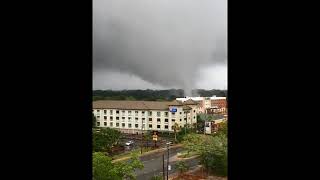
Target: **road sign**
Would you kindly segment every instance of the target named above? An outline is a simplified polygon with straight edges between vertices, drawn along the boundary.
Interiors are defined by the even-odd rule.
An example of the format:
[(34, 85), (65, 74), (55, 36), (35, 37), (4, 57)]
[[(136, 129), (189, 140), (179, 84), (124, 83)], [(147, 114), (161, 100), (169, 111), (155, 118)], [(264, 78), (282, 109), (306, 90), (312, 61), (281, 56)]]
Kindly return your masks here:
[(153, 141), (157, 141), (157, 137), (159, 137), (157, 135), (153, 135)]

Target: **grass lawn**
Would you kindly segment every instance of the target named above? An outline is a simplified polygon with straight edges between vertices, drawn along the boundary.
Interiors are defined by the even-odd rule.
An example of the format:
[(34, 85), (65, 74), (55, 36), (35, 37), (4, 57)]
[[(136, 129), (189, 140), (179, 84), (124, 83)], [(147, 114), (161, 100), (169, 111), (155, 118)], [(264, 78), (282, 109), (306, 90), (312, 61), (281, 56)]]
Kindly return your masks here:
[(180, 152), (178, 156), (178, 158), (188, 158), (194, 156), (199, 154), (195, 152), (189, 152), (189, 155), (188, 153), (185, 149), (184, 151)]
[[(135, 149), (131, 151), (130, 151), (120, 154), (112, 156), (112, 159), (115, 159), (113, 160), (127, 157), (130, 157), (132, 153), (138, 153), (140, 157), (141, 150), (142, 149), (138, 148), (136, 149)], [(143, 148), (143, 151), (142, 152), (144, 153), (149, 151), (153, 149), (150, 147), (147, 148)]]

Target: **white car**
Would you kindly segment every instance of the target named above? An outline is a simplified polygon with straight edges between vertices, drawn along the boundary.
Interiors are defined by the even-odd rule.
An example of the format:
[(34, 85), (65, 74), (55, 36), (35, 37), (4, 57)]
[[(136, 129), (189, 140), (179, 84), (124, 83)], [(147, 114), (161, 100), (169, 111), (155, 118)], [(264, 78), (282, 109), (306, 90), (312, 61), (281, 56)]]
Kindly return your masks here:
[(170, 141), (166, 143), (167, 145), (172, 146), (174, 144), (172, 143), (174, 142)]
[(127, 146), (133, 145), (131, 144), (135, 143), (131, 140), (125, 143)]

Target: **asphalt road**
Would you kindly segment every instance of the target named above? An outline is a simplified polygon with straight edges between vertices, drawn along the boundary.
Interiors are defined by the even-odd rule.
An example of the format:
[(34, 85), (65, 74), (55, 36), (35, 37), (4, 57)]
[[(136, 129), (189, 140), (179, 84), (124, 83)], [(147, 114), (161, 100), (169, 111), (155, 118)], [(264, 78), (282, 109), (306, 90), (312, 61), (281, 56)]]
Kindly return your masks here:
[[(137, 176), (137, 180), (147, 180), (151, 179), (154, 175), (158, 175), (162, 176), (163, 168), (163, 153), (155, 153), (157, 154), (153, 154), (141, 157), (140, 159), (143, 163), (144, 165), (144, 169), (136, 171)], [(169, 163), (171, 166), (171, 170), (169, 170), (169, 175), (173, 173), (177, 172), (176, 166), (175, 165), (177, 161), (174, 161), (170, 160), (173, 156), (177, 155), (178, 152), (182, 151), (182, 147), (174, 149), (171, 149), (169, 154)], [(197, 166), (199, 163), (199, 159), (196, 158), (194, 159), (185, 160), (185, 161), (189, 167), (190, 168)], [(165, 151), (165, 172), (166, 174), (167, 156), (167, 151)]]

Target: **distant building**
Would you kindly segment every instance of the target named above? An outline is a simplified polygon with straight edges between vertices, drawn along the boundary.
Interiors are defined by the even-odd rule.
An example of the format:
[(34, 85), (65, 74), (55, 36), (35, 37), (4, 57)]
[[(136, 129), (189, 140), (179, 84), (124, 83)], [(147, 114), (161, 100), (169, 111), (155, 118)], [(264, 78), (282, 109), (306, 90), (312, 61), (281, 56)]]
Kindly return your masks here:
[(211, 134), (215, 132), (220, 128), (221, 124), (222, 123), (227, 121), (227, 117), (225, 115), (217, 114), (219, 115), (214, 115), (214, 118), (212, 120), (208, 121), (205, 122), (205, 134)]
[(173, 131), (172, 127), (176, 122), (180, 127), (184, 127), (186, 125), (194, 125), (197, 121), (197, 109), (198, 105), (197, 102), (191, 100), (183, 102), (175, 100), (170, 102), (148, 101), (120, 101), (102, 100), (98, 101), (93, 101), (93, 113), (97, 120), (97, 127), (108, 127), (118, 129), (122, 132), (127, 133), (140, 133), (144, 131), (150, 130), (161, 131)]
[(192, 100), (198, 103), (198, 112), (201, 113), (206, 113), (210, 114), (217, 113), (226, 113), (227, 111), (227, 104), (226, 97), (219, 97), (214, 96), (210, 97), (191, 97), (177, 98), (175, 99), (184, 102), (188, 100)]

